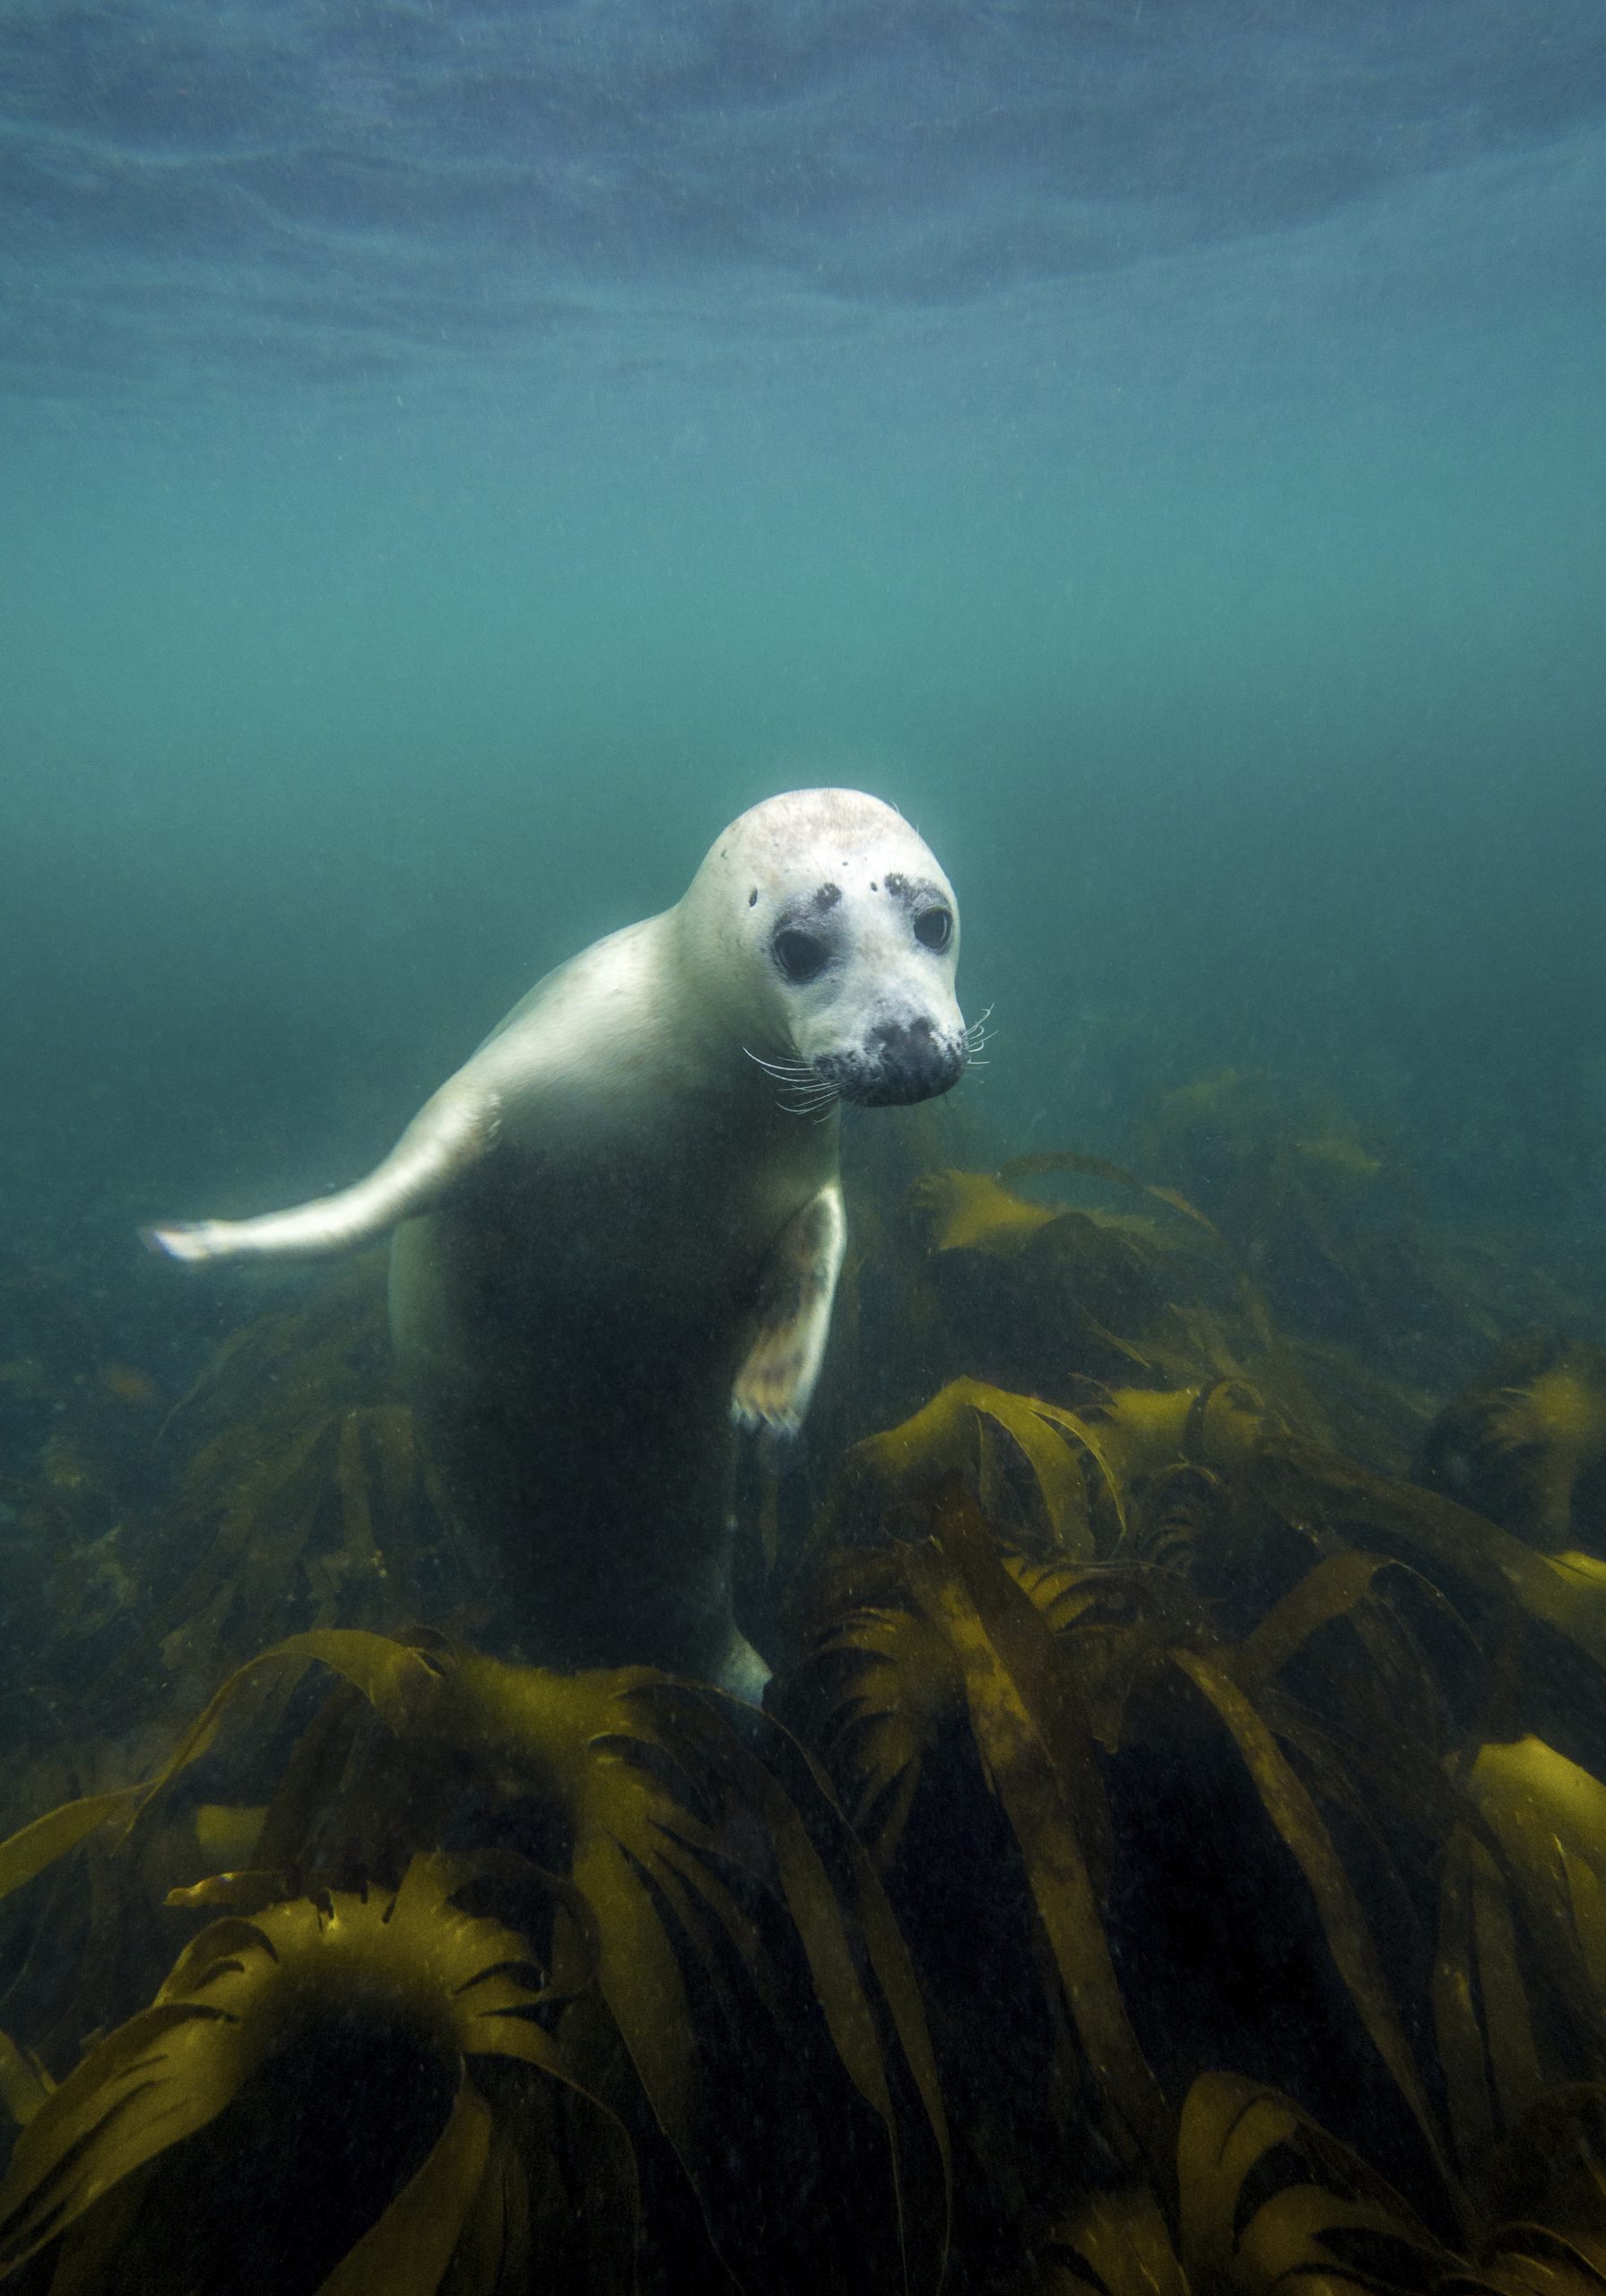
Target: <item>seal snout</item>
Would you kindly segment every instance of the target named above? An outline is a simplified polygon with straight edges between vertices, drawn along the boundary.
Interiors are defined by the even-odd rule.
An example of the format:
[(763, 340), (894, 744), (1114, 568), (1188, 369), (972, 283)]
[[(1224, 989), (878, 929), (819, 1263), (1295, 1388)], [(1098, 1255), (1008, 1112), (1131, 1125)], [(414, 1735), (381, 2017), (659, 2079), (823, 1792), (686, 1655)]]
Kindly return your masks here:
[(957, 1037), (939, 1031), (928, 1015), (918, 1014), (910, 1018), (881, 1021), (870, 1030), (863, 1045), (853, 1051), (823, 1056), (813, 1065), (843, 1100), (862, 1106), (908, 1105), (942, 1095), (958, 1083), (967, 1064), (968, 1045), (962, 1032)]

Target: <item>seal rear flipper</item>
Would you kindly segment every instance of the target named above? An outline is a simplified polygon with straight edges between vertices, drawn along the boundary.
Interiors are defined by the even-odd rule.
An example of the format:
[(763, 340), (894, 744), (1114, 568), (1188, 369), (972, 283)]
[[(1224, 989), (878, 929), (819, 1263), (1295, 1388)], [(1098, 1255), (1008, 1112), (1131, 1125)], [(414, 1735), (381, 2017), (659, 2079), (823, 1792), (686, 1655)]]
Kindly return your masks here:
[(833, 1180), (800, 1208), (774, 1240), (762, 1267), (752, 1343), (732, 1388), (732, 1417), (742, 1426), (794, 1433), (801, 1426), (816, 1385), (823, 1356), (846, 1241), (845, 1214), (839, 1183)]
[(451, 1186), (482, 1156), (496, 1136), (499, 1103), (494, 1091), (466, 1091), (456, 1079), (425, 1104), (391, 1152), (369, 1175), (344, 1190), (284, 1211), (239, 1222), (214, 1221), (153, 1226), (141, 1231), (147, 1247), (186, 1263), (245, 1257), (333, 1257), (375, 1241), (400, 1222), (430, 1210)]

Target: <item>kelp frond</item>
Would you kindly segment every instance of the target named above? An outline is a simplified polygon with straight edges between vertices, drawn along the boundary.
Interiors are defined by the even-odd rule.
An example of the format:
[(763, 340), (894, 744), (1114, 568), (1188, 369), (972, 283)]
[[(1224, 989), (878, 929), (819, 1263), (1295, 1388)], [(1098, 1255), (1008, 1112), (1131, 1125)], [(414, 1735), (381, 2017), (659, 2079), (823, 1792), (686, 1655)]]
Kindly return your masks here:
[(853, 1447), (842, 1462), (816, 1528), (817, 1543), (841, 1548), (873, 1536), (882, 1523), (919, 1507), (942, 1476), (957, 1474), (975, 1494), (990, 1523), (1020, 1544), (1080, 1561), (1116, 1552), (1130, 1536), (1133, 1503), (1147, 1483), (1175, 1465), (1222, 1470), (1245, 1464), (1276, 1422), (1256, 1390), (1228, 1379), (1175, 1390), (1142, 1387), (1097, 1388), (1074, 1410), (968, 1378), (951, 1382), (913, 1417)]
[[(450, 2076), (450, 2115), (423, 2164), (326, 2285), (346, 2295), (429, 2296), (440, 2285), (474, 2211), (486, 2205), (494, 2116), (468, 2072), (471, 2061), (490, 2056), (513, 2059), (589, 2096), (552, 2039), (533, 2017), (549, 1995), (527, 1940), (494, 1920), (467, 1913), (458, 1900), (474, 1876), (472, 1866), (430, 1854), (412, 1859), (395, 1892), (325, 1892), (214, 1921), (184, 1951), (152, 2005), (102, 2040), (27, 2121), (0, 2195), (0, 2269), (10, 2269), (116, 2196), (119, 2186), (221, 2115), (276, 2048), (318, 2026), (356, 2021), (405, 2037)], [(616, 2133), (617, 2194), (633, 2216), (633, 2169)]]
[(1167, 2213), (1151, 2187), (1139, 2185), (1089, 2194), (1077, 2209), (1053, 2225), (1037, 2242), (1040, 2296), (1189, 2296), (1189, 2283), (1175, 2248)]
[(1594, 2082), (1558, 2088), (1539, 2098), (1484, 2165), (1481, 2236), (1477, 2267), (1449, 2283), (1445, 2296), (1596, 2296), (1606, 2284), (1606, 2086)]
[[(925, 1239), (925, 1285), (942, 1305), (966, 1369), (981, 1358), (997, 1376), (1058, 1392), (1077, 1377), (1171, 1370), (1177, 1334), (1168, 1329), (1176, 1300), (1202, 1290), (1230, 1307), (1239, 1283), (1213, 1227), (1184, 1198), (1099, 1160), (1068, 1153), (1029, 1156), (993, 1173), (946, 1170), (926, 1173), (913, 1185), (907, 1201)], [(1063, 1173), (1134, 1194), (1142, 1200), (1136, 1210), (1046, 1205), (1016, 1193), (1008, 1182)], [(1210, 1369), (1194, 1360), (1183, 1374)]]
[(1606, 1350), (1544, 1337), (1505, 1350), (1482, 1378), (1445, 1408), (1423, 1439), (1420, 1470), (1424, 1481), (1488, 1516), (1525, 1542), (1553, 1554), (1576, 1546), (1606, 1552)]
[(930, 1248), (939, 1252), (958, 1249), (983, 1250), (1009, 1257), (1060, 1215), (1055, 1209), (1030, 1202), (1008, 1191), (993, 1175), (946, 1170), (922, 1175), (908, 1191), (911, 1206), (930, 1222)]
[(1333, 1788), (1362, 1822), (1374, 1797), (1435, 1813), (1445, 1790), (1428, 1747), (1415, 1772), (1398, 1763), (1363, 1783), (1337, 1770), (1324, 1729), (1289, 1700), (1282, 1679), (1314, 1635), (1353, 1617), (1365, 1651), (1387, 1558), (1365, 1558), (1365, 1568), (1313, 1571), (1311, 1595), (1268, 1615), (1263, 1633), (1237, 1648), (1222, 1643), (1174, 1573), (1150, 1565), (1039, 1561), (1000, 1552), (960, 1480), (951, 1477), (926, 1518), (927, 1534), (880, 1558), (873, 1593), (829, 1622), (793, 1677), (786, 1709), (827, 1759), (846, 1807), (867, 1817), (879, 1856), (890, 1859), (911, 1822), (924, 1767), (947, 1733), (959, 1696), (982, 1770), (1019, 1845), (1027, 1889), (1117, 2152), (1156, 2179), (1170, 2150), (1166, 2107), (1134, 2030), (1107, 1934), (1116, 1834), (1105, 1780), (1107, 1760), (1151, 1743), (1168, 1761), (1211, 1742), (1237, 1765), (1304, 1888), (1333, 1971), (1432, 2158), (1443, 2163), (1444, 2141), (1364, 1906), (1349, 1875), (1317, 1796)]
[(1428, 2290), (1455, 2261), (1386, 2181), (1284, 2095), (1238, 2076), (1210, 2073), (1194, 2083), (1185, 2105), (1178, 2138), (1179, 2248), (1189, 2283), (1201, 2292), (1225, 2288), (1237, 2296), (1268, 2296), (1290, 2286), (1319, 2287), (1338, 2296), (1378, 2296), (1378, 2291)]
[(17, 2126), (25, 2126), (48, 2100), (56, 2085), (32, 2054), (21, 2048), (9, 2036), (0, 2032), (0, 2102)]
[(95, 1706), (109, 1710), (142, 1687), (180, 1709), (205, 1694), (233, 1662), (292, 1627), (387, 1627), (416, 1613), (421, 1584), (452, 1579), (445, 1498), (405, 1405), (390, 1393), (382, 1265), (366, 1258), (324, 1282), (296, 1308), (275, 1309), (233, 1333), (165, 1422), (156, 1456), (175, 1461), (173, 1492), (161, 1526), (167, 1591), (94, 1687)]
[(944, 2255), (948, 2177), (946, 2126), (919, 1992), (879, 1878), (801, 1749), (778, 1725), (710, 1692), (639, 1668), (564, 1676), (484, 1658), (429, 1634), (405, 1641), (352, 1630), (296, 1636), (249, 1662), (216, 1695), (135, 1807), (127, 1796), (55, 1813), (0, 1853), (34, 1872), (114, 1815), (128, 1825), (178, 1775), (211, 1750), (243, 1687), (263, 1671), (330, 1667), (343, 1685), (308, 1726), (309, 1768), (294, 1757), (261, 1825), (260, 1870), (178, 1892), (178, 1902), (260, 1910), (306, 1855), (303, 1825), (339, 1823), (329, 1800), (351, 1738), (326, 1731), (360, 1700), (389, 1727), (397, 1758), (357, 1788), (354, 1843), (388, 1840), (419, 1824), (434, 1782), (473, 1777), (492, 1806), (546, 1808), (569, 1846), (569, 1883), (595, 1952), (586, 1967), (661, 2129), (680, 2157), (722, 2250), (742, 2245), (722, 2198), (733, 2143), (725, 2050), (756, 2018), (784, 2044), (783, 2062), (803, 2060), (825, 2040), (846, 2083), (881, 2124), (906, 2284), (934, 2287)]
[(1099, 1543), (1095, 1523), (1101, 1509), (1116, 1509), (1108, 1535), (1119, 1535), (1118, 1499), (1094, 1442), (1077, 1417), (1056, 1405), (971, 1379), (953, 1380), (914, 1417), (852, 1448), (842, 1463), (816, 1532), (819, 1543), (839, 1547), (877, 1532), (884, 1518), (901, 1506), (918, 1506), (937, 1477), (957, 1472), (977, 1490), (990, 1516), (1060, 1552), (1089, 1559)]
[(813, 1589), (803, 1653), (786, 1678), (781, 1705), (787, 1718), (820, 1756), (837, 1786), (849, 1820), (884, 1874), (893, 1864), (929, 1755), (966, 1709), (962, 1675), (950, 1642), (910, 1602), (907, 1577), (894, 1555), (859, 1558)]
[(1442, 1873), (1439, 1948), (1434, 1984), (1435, 2017), (1458, 2155), (1473, 2187), (1488, 2179), (1498, 2145), (1550, 2092), (1576, 2078), (1579, 2066), (1606, 2064), (1606, 1785), (1532, 1735), (1518, 1741), (1487, 1744), (1480, 1751), (1469, 1780), (1473, 1814), (1450, 1835)]
[(1175, 2178), (1176, 2212), (1163, 2210), (1151, 2188), (1140, 2186), (1089, 2193), (1036, 2243), (1046, 2296), (1274, 2296), (1287, 2289), (1325, 2292), (1325, 2296), (1599, 2296), (1606, 2272), (1606, 2088), (1579, 2085), (1542, 2098), (1490, 2162), (1489, 2206), (1471, 2232), (1471, 2257), (1458, 2256), (1388, 2181), (1282, 2092), (1237, 2075), (1210, 2072), (1193, 2083), (1180, 2117)]
[(947, 2153), (945, 2121), (919, 1990), (872, 1866), (793, 1740), (774, 1723), (708, 1692), (638, 1669), (562, 1677), (464, 1653), (441, 1653), (441, 1687), (423, 1726), (428, 1736), (469, 1756), (505, 1792), (536, 1792), (560, 1805), (573, 1842), (569, 1873), (595, 1915), (599, 1942), (598, 1986), (658, 2120), (706, 2205), (731, 2143), (728, 2100), (713, 2092), (702, 2061), (708, 1995), (724, 1998), (736, 2018), (760, 2011), (802, 2047), (808, 2023), (783, 1962), (767, 1947), (761, 1905), (784, 1918), (842, 2072), (882, 2126), (907, 2284), (934, 2285), (945, 2249)]

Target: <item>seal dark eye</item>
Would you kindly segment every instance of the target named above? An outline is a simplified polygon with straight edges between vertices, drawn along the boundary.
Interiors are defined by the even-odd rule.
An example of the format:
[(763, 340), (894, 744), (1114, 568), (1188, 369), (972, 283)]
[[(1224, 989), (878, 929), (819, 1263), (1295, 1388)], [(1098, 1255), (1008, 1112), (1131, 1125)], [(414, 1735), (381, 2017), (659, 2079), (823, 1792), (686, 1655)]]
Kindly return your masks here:
[(775, 935), (772, 945), (777, 962), (788, 979), (796, 983), (803, 983), (817, 978), (825, 968), (829, 957), (829, 945), (817, 935), (798, 927), (782, 927)]
[(923, 910), (915, 918), (913, 927), (915, 937), (923, 947), (939, 952), (945, 951), (951, 944), (953, 932), (953, 917), (946, 908), (933, 907)]

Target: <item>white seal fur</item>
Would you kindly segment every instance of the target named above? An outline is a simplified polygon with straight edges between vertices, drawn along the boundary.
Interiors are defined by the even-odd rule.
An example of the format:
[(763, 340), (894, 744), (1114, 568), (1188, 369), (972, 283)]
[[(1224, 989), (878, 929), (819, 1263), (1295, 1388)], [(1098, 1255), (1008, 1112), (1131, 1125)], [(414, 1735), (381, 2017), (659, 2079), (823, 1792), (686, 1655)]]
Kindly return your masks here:
[(836, 1104), (913, 1102), (949, 1090), (965, 1069), (969, 1045), (953, 987), (959, 935), (953, 890), (920, 836), (887, 804), (852, 790), (779, 795), (745, 813), (721, 835), (675, 908), (605, 937), (543, 979), (426, 1105), (374, 1171), (339, 1194), (262, 1218), (157, 1227), (148, 1239), (178, 1260), (342, 1253), (395, 1230), (391, 1265), (392, 1335), (430, 1444), (465, 1523), (491, 1540), (512, 1606), (508, 1641), (527, 1658), (564, 1668), (650, 1663), (758, 1698), (767, 1672), (733, 1622), (727, 1499), (732, 1422), (790, 1432), (802, 1423), (820, 1368), (845, 1239)]

